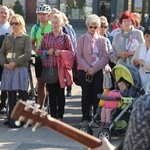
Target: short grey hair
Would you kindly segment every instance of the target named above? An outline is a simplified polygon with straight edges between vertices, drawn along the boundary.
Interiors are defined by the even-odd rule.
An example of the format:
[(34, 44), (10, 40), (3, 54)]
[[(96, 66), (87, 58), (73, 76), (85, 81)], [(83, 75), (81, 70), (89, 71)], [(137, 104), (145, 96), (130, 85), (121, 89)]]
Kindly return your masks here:
[(99, 16), (96, 15), (96, 14), (93, 14), (89, 15), (86, 19), (86, 26), (87, 26), (91, 23), (93, 23), (97, 24), (98, 27), (100, 27), (101, 21), (99, 17)]
[(3, 5), (4, 6), (0, 6), (0, 10), (6, 10), (6, 11), (8, 14), (9, 16), (9, 11), (8, 7), (7, 7)]

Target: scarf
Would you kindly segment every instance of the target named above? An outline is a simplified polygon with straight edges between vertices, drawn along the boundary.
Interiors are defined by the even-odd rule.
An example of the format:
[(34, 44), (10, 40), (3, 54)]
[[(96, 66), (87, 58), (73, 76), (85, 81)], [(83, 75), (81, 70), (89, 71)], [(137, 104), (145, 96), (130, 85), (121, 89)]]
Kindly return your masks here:
[(93, 36), (89, 33), (87, 33), (88, 42), (87, 43), (87, 51), (90, 55), (91, 53), (92, 66), (93, 66), (99, 61), (98, 52), (98, 48), (96, 44), (96, 43), (99, 38), (99, 36), (96, 32)]
[(135, 29), (131, 28), (129, 32), (126, 34), (125, 35), (124, 31), (121, 32), (121, 36), (123, 39), (123, 43), (126, 43), (122, 45), (124, 50), (128, 50), (130, 46), (131, 41), (133, 36), (132, 37), (133, 31)]
[(88, 43), (87, 44), (87, 49), (90, 50), (95, 47), (95, 44), (99, 37), (100, 36), (96, 33), (92, 36), (91, 34), (87, 32)]

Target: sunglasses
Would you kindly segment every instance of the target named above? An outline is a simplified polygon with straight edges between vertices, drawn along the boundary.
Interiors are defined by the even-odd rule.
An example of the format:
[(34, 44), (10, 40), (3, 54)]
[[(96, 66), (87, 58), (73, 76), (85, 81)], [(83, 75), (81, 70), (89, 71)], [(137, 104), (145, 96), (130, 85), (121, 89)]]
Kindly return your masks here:
[(101, 28), (105, 28), (106, 30), (107, 26), (101, 26)]
[(16, 25), (16, 26), (20, 24), (19, 22), (10, 22), (11, 27), (12, 25)]
[(90, 29), (93, 29), (91, 28), (97, 29), (97, 26), (89, 26)]

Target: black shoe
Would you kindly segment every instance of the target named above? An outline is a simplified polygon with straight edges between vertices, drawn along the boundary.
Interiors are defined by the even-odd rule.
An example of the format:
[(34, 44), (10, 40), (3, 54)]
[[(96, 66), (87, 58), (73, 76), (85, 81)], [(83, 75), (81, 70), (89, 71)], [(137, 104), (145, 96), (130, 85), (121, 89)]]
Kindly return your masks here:
[(18, 128), (22, 127), (22, 125), (18, 126), (14, 124), (15, 125), (11, 125), (10, 123), (9, 128)]
[(71, 92), (69, 91), (67, 91), (66, 97), (71, 97)]
[(19, 128), (23, 126), (23, 123), (20, 123), (22, 124), (18, 126), (14, 123), (10, 123), (9, 126), (9, 128)]
[(9, 120), (8, 120), (3, 123), (5, 125), (9, 125)]

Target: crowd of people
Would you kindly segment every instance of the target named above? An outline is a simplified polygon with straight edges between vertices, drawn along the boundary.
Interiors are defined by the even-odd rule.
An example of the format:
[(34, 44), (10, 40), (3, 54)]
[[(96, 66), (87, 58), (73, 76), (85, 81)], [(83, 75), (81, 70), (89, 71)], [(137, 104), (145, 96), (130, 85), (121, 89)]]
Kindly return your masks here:
[[(41, 4), (37, 6), (36, 12), (38, 21), (32, 28), (29, 36), (26, 31), (24, 18), (20, 15), (14, 13), (12, 9), (9, 9), (5, 6), (0, 6), (0, 68), (1, 90), (1, 94), (0, 113), (5, 113), (6, 99), (8, 98), (9, 111), (7, 120), (3, 123), (12, 128), (21, 127), (15, 125), (15, 120), (11, 119), (11, 114), (18, 100), (22, 100), (25, 101), (29, 99), (28, 90), (28, 67), (32, 49), (35, 53), (35, 71), (38, 87), (38, 102), (40, 106), (40, 109), (44, 109), (47, 90), (49, 94), (50, 115), (58, 120), (63, 121), (63, 117), (65, 112), (65, 91), (67, 91), (66, 96), (71, 96), (72, 84), (73, 84), (71, 71), (73, 67), (75, 59), (76, 59), (78, 65), (77, 69), (82, 93), (81, 99), (82, 117), (82, 125), (88, 124), (96, 113), (99, 101), (97, 94), (104, 92), (103, 83), (104, 72), (110, 73), (112, 69), (116, 64), (129, 65), (136, 67), (139, 71), (142, 83), (142, 87), (146, 90), (148, 89), (147, 82), (150, 76), (150, 28), (145, 29), (140, 25), (141, 19), (140, 14), (131, 12), (126, 10), (115, 22), (110, 32), (108, 20), (105, 16), (98, 16), (94, 13), (86, 17), (85, 24), (88, 31), (77, 39), (76, 34), (68, 19), (64, 13), (55, 8), (51, 8), (48, 4)], [(149, 94), (139, 98), (133, 107), (126, 136), (121, 148), (120, 146), (118, 149), (131, 150), (145, 150), (150, 149), (149, 140), (150, 142), (150, 97)], [(110, 101), (104, 104), (106, 105), (102, 108), (101, 115), (102, 126), (109, 127), (110, 123), (110, 115), (112, 110), (117, 107), (118, 104)], [(126, 80), (119, 80), (118, 83), (120, 97), (125, 92), (125, 96), (127, 96), (129, 84)], [(117, 149), (113, 146), (107, 140), (106, 139), (102, 147), (97, 148), (98, 150), (105, 149)]]

